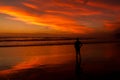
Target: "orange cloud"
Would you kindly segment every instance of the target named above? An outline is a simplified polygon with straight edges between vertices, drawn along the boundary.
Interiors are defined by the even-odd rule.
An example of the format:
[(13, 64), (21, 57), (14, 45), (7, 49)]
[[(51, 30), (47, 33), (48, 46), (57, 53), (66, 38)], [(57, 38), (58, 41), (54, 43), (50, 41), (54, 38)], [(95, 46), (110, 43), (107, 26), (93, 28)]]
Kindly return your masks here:
[[(103, 27), (104, 23), (104, 20), (108, 20), (112, 21), (113, 19), (116, 20), (118, 19), (115, 17), (119, 16), (120, 5), (114, 5), (119, 3), (116, 2), (111, 0), (108, 0), (111, 2), (107, 2), (107, 0), (104, 1), (100, 0), (93, 1), (89, 0), (46, 0), (42, 1), (38, 0), (27, 0), (25, 1), (19, 1), (19, 4), (16, 2), (7, 3), (6, 1), (0, 1), (2, 2), (0, 8), (0, 13), (6, 14), (14, 17), (13, 20), (19, 20), (24, 22), (28, 24), (32, 24), (37, 25), (41, 27), (43, 27), (49, 30), (52, 30), (71, 33), (90, 33), (95, 31), (96, 30), (100, 29), (100, 27)], [(110, 3), (113, 2), (114, 2), (114, 4)], [(104, 24), (106, 25), (108, 25), (109, 24)], [(120, 1), (116, 0), (119, 2), (120, 2)], [(9, 3), (9, 7), (8, 5)]]
[(45, 10), (45, 12), (53, 14), (57, 13), (55, 14), (60, 14), (68, 16), (75, 16), (73, 17), (78, 16), (82, 16), (83, 14), (83, 16), (96, 15), (102, 14), (102, 12), (98, 11), (92, 11), (87, 9), (81, 8), (83, 9), (78, 9), (81, 11), (76, 11), (78, 10), (74, 11), (75, 14), (71, 13), (73, 12), (65, 11), (53, 10)]
[(27, 7), (35, 9), (38, 9), (38, 7), (32, 4), (23, 2), (22, 4)]
[(97, 2), (89, 2), (88, 5), (91, 6), (100, 8), (107, 9), (111, 10), (116, 11), (120, 10), (120, 6), (116, 6), (103, 3)]
[(112, 31), (116, 29), (111, 23), (106, 23), (105, 26), (106, 29), (110, 31)]
[(105, 23), (105, 29), (107, 29), (109, 31), (114, 31), (118, 29), (120, 29), (120, 21), (113, 22), (107, 21)]
[[(74, 28), (76, 27), (76, 26), (71, 26), (74, 25), (78, 24), (76, 21), (71, 19), (56, 15), (47, 14), (41, 15), (37, 15), (37, 16), (31, 13), (29, 13), (21, 9), (9, 6), (3, 6), (1, 7), (0, 8), (0, 12), (11, 16), (15, 17), (14, 20), (15, 20), (16, 17), (16, 20), (18, 20), (23, 21), (29, 24), (33, 24), (38, 25), (43, 27), (45, 26), (46, 28), (46, 26), (55, 30), (63, 31), (67, 32), (80, 33), (85, 33), (90, 31), (90, 33), (92, 29), (90, 28), (88, 28), (84, 26), (84, 28), (80, 26), (78, 26), (77, 27), (79, 27), (79, 31), (78, 32), (78, 28)], [(67, 25), (68, 23), (69, 25), (69, 26)]]
[(47, 0), (49, 1), (46, 0), (46, 3), (45, 4), (43, 0), (43, 2), (35, 0), (36, 1), (32, 0), (30, 1), (35, 3), (34, 4), (33, 6), (36, 6), (37, 4), (37, 8), (38, 7), (44, 11), (50, 13), (58, 14), (62, 14), (67, 16), (67, 15), (71, 16), (75, 16), (86, 15), (84, 16), (93, 15), (98, 15), (103, 13), (100, 11), (95, 10), (95, 11), (88, 8), (83, 5), (84, 2), (88, 2), (88, 0), (78, 0), (72, 1), (66, 0), (68, 1), (60, 0), (55, 0), (57, 1), (51, 0)]

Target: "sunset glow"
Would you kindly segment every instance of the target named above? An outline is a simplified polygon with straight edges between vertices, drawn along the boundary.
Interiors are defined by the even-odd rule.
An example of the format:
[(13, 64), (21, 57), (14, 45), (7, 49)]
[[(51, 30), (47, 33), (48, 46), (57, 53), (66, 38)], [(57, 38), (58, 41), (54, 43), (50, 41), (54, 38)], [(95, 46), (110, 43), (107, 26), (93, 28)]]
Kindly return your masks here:
[[(37, 33), (44, 32), (51, 33), (55, 31), (57, 31), (61, 33), (63, 32), (68, 33), (73, 33), (84, 34), (93, 33), (99, 31), (107, 32), (118, 29), (120, 24), (119, 14), (120, 10), (120, 5), (118, 5), (120, 2), (119, 0), (113, 0), (115, 1), (109, 0), (86, 0), (72, 0), (74, 1), (68, 0), (44, 0), (46, 1), (38, 0), (40, 1), (36, 0), (13, 0), (10, 2), (6, 0), (2, 0), (1, 2), (0, 0), (0, 21), (2, 21), (2, 23), (0, 25), (1, 29), (0, 30), (1, 33)], [(20, 25), (23, 26), (18, 28), (18, 25), (15, 23), (14, 22), (21, 22)], [(26, 26), (30, 28), (28, 30), (24, 31), (25, 28), (26, 30)], [(10, 24), (5, 22), (12, 22), (14, 23)], [(114, 27), (114, 25), (117, 25), (117, 27)], [(40, 27), (38, 28), (34, 27), (36, 26)]]

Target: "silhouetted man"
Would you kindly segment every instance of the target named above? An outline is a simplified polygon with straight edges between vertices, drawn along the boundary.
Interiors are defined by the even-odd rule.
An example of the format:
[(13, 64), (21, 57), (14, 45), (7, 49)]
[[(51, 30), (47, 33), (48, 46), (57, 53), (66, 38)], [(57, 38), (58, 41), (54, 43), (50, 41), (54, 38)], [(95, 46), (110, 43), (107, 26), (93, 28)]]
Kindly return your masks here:
[(80, 49), (82, 45), (82, 44), (79, 40), (79, 38), (77, 38), (75, 44), (74, 44), (76, 52), (76, 55), (80, 55)]
[(74, 44), (74, 45), (76, 52), (76, 69), (75, 67), (76, 71), (76, 74), (78, 78), (80, 78), (81, 72), (81, 58), (80, 49), (82, 45), (82, 44), (79, 40), (79, 38), (77, 38)]
[(74, 45), (76, 52), (76, 61), (80, 63), (78, 64), (81, 64), (81, 58), (80, 49), (82, 45), (82, 44), (79, 40), (79, 38), (77, 38), (75, 44)]

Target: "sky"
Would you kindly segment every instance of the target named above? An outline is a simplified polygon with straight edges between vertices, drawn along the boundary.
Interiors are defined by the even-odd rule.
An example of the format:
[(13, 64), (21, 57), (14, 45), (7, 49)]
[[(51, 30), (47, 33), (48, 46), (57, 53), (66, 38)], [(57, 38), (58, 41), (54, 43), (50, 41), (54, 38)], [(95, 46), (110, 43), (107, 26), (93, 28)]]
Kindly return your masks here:
[(119, 29), (120, 27), (120, 0), (0, 0), (0, 33), (55, 33), (55, 34), (59, 33), (63, 34), (67, 33), (78, 34), (87, 34), (99, 32), (100, 33), (109, 32), (107, 33), (112, 32)]

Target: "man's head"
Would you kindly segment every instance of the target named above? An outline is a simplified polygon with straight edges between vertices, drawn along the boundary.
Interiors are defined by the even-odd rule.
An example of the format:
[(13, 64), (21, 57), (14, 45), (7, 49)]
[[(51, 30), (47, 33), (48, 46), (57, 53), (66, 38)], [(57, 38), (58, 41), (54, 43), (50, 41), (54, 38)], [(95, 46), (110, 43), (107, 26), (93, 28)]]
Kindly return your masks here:
[(76, 38), (77, 41), (79, 41), (79, 38)]

